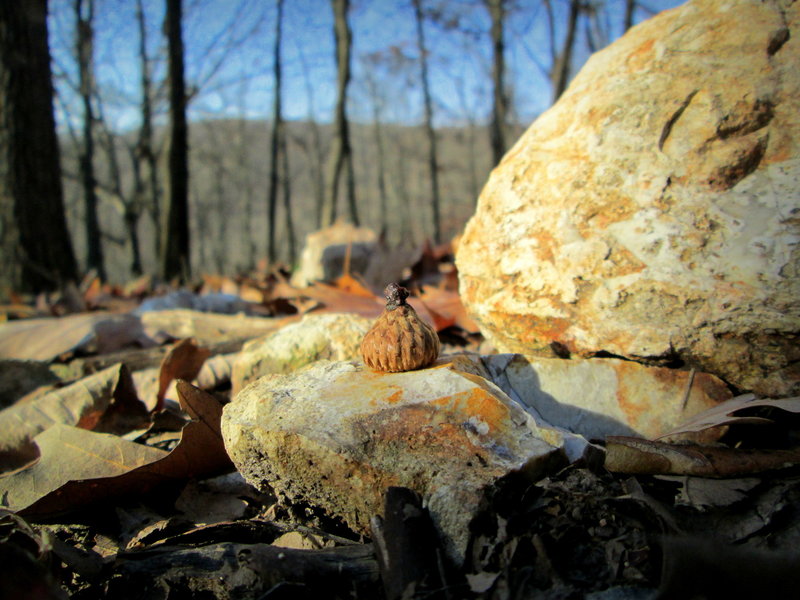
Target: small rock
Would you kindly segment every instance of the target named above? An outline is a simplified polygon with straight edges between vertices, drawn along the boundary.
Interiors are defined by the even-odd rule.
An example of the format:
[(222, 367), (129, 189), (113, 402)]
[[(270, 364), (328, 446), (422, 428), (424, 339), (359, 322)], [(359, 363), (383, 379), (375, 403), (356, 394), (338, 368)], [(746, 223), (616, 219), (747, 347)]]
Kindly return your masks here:
[(289, 373), (318, 360), (353, 360), (359, 357), (359, 347), (362, 339), (372, 325), (371, 319), (352, 314), (332, 314), (307, 315), (299, 322), (288, 325), (275, 332), (247, 343), (235, 359), (231, 377), (233, 394), (237, 393), (249, 383), (263, 375), (274, 373), (284, 374)]
[(363, 273), (367, 271), (377, 240), (375, 232), (367, 228), (361, 228), (345, 222), (337, 222), (332, 226), (319, 230), (308, 235), (301, 255), (299, 268), (293, 274), (291, 280), (292, 285), (299, 288), (309, 285), (315, 281), (332, 281), (342, 275), (346, 255), (350, 245), (349, 273)]
[(272, 542), (271, 546), (294, 549), (316, 550), (325, 547), (329, 547), (334, 544), (325, 541), (321, 536), (308, 533), (303, 533), (296, 531), (291, 531), (281, 535)]
[(462, 560), (468, 538), (468, 525), (483, 500), (483, 488), (517, 468), (535, 475), (560, 457), (558, 433), (540, 429), (523, 407), (490, 382), (474, 374), (475, 365), (461, 356), (450, 360), (441, 359), (433, 369), (387, 374), (371, 372), (358, 362), (319, 362), (295, 374), (265, 376), (243, 389), (223, 411), (222, 431), (227, 451), (246, 480), (260, 490), (269, 487), (289, 502), (306, 502), (342, 520), (354, 531), (368, 535), (370, 518), (383, 510), (382, 496), (388, 486), (406, 486), (420, 493), (439, 529), (444, 533), (447, 550), (456, 561)]

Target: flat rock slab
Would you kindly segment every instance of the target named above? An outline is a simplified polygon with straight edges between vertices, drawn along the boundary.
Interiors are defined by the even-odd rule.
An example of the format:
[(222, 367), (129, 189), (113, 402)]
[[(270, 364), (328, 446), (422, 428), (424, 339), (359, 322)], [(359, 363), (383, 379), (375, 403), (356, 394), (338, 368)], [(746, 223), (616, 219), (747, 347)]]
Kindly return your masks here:
[(635, 362), (608, 358), (580, 359), (553, 359), (515, 354), (469, 355), (481, 375), (492, 381), (511, 397), (526, 406), (540, 425), (547, 424), (562, 428), (590, 439), (602, 439), (609, 435), (629, 435), (655, 438), (672, 430), (690, 417), (731, 398), (732, 394), (724, 382), (711, 374), (641, 365)]
[(270, 488), (290, 502), (307, 502), (342, 520), (354, 531), (368, 534), (370, 517), (382, 512), (382, 495), (388, 486), (406, 486), (421, 494), (452, 555), (458, 561), (466, 549), (469, 523), (483, 500), (483, 488), (515, 469), (536, 474), (561, 457), (558, 433), (538, 427), (529, 413), (494, 384), (475, 374), (476, 364), (461, 356), (422, 371), (388, 374), (371, 372), (358, 362), (321, 362), (291, 375), (267, 375), (243, 389), (224, 410), (221, 427), (227, 451), (244, 478), (258, 489)]

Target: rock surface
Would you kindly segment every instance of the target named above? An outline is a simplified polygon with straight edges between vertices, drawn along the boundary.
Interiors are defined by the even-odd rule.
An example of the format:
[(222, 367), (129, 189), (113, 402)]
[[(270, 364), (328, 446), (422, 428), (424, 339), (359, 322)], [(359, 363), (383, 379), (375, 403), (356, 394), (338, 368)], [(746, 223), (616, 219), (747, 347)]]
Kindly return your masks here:
[(342, 275), (348, 247), (350, 245), (349, 273), (364, 273), (368, 268), (371, 256), (375, 250), (377, 239), (375, 232), (367, 228), (360, 228), (346, 222), (338, 222), (333, 225), (307, 235), (304, 248), (301, 255), (299, 267), (292, 276), (291, 283), (296, 287), (304, 287), (317, 280), (332, 281)]
[(373, 323), (373, 319), (351, 314), (332, 314), (307, 315), (299, 322), (288, 325), (272, 333), (247, 343), (236, 357), (231, 375), (232, 393), (236, 394), (248, 384), (264, 375), (276, 373), (281, 374), (289, 373), (318, 360), (353, 360), (359, 357), (359, 347), (362, 339)]
[(373, 373), (357, 362), (319, 362), (296, 374), (265, 376), (241, 391), (223, 411), (222, 431), (227, 451), (241, 474), (258, 489), (270, 488), (290, 502), (306, 502), (342, 520), (356, 532), (368, 533), (370, 517), (382, 512), (382, 495), (388, 486), (406, 486), (420, 493), (445, 538), (453, 558), (463, 557), (468, 537), (468, 525), (483, 500), (483, 488), (516, 468), (535, 474), (559, 456), (559, 434), (539, 428), (524, 408), (491, 383), (472, 373), (476, 365), (460, 356), (452, 360), (422, 371), (389, 374)]
[(659, 367), (648, 367), (634, 362), (615, 359), (555, 359), (509, 354), (469, 356), (479, 369), (477, 373), (495, 383), (507, 394), (527, 407), (539, 424), (549, 424), (583, 436), (588, 439), (602, 439), (610, 435), (629, 435), (654, 438), (667, 433), (692, 416), (731, 398), (732, 394), (724, 382), (712, 375)]
[(774, 396), (800, 393), (800, 113), (800, 4), (770, 1), (729, 4), (708, 0), (693, 0), (637, 26), (611, 46), (593, 56), (556, 105), (534, 123), (493, 172), (458, 248), (457, 259), (463, 300), (484, 333), (499, 350), (529, 354), (549, 352), (552, 344), (584, 357), (601, 351), (637, 359), (678, 359), (719, 376), (743, 390)]

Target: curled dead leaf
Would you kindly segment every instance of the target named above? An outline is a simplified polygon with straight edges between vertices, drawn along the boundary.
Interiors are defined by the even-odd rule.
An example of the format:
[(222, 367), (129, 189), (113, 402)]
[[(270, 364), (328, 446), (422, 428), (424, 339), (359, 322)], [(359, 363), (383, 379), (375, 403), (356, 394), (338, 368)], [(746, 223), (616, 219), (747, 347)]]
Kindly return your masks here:
[(759, 450), (672, 444), (625, 436), (607, 436), (606, 441), (605, 468), (611, 472), (635, 474), (688, 475), (711, 477), (734, 477), (786, 468), (800, 463), (800, 450)]
[(217, 474), (233, 468), (225, 450), (219, 428), (222, 407), (218, 399), (180, 380), (178, 390), (181, 407), (193, 418), (183, 428), (178, 445), (170, 453), (110, 435), (101, 434), (63, 425), (53, 426), (34, 439), (42, 455), (37, 462), (25, 469), (0, 479), (0, 496), (6, 506), (28, 517), (43, 518), (67, 512), (112, 498), (145, 493), (164, 483)]
[(130, 372), (124, 364), (118, 364), (64, 387), (34, 398), (28, 402), (18, 403), (0, 411), (0, 471), (17, 468), (32, 458), (30, 441), (38, 434), (56, 424), (64, 424), (102, 432), (123, 433), (143, 426), (149, 422), (145, 406), (138, 399)]
[(174, 379), (194, 380), (197, 376), (206, 360), (210, 355), (210, 350), (197, 344), (194, 338), (187, 338), (177, 343), (167, 354), (162, 361), (159, 373), (159, 386), (155, 411), (163, 409), (165, 395), (170, 384)]

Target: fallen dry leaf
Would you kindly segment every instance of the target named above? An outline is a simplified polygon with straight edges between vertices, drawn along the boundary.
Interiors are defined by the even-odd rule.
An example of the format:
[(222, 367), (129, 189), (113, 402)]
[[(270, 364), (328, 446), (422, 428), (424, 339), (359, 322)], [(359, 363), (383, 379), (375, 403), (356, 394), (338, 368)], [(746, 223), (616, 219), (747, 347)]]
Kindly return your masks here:
[(371, 299), (375, 299), (376, 295), (355, 277), (346, 272), (334, 281), (334, 286), (342, 291), (353, 295)]
[(61, 380), (50, 370), (49, 365), (41, 361), (21, 360), (10, 360), (0, 359), (0, 409), (10, 406), (27, 394), (42, 387), (51, 386)]
[(177, 387), (181, 406), (193, 419), (183, 427), (178, 445), (169, 453), (113, 436), (108, 436), (59, 425), (53, 433), (45, 432), (34, 439), (41, 452), (41, 460), (25, 469), (0, 479), (0, 498), (5, 498), (6, 505), (28, 517), (43, 518), (66, 512), (114, 497), (146, 493), (162, 483), (218, 474), (233, 468), (225, 450), (220, 431), (221, 404), (213, 396), (179, 380)]
[(606, 441), (605, 469), (617, 473), (673, 475), (690, 475), (708, 477), (736, 477), (784, 468), (800, 463), (800, 450), (759, 450), (704, 446), (671, 444), (624, 436), (607, 436)]
[[(298, 291), (298, 294), (319, 302), (322, 306), (313, 308), (307, 312), (324, 313), (352, 313), (371, 318), (377, 318), (383, 311), (385, 300), (362, 288), (359, 292), (352, 292), (320, 282), (316, 282), (310, 286)], [(407, 301), (415, 310), (420, 317), (439, 331), (455, 324), (457, 319), (447, 314), (441, 314), (436, 310), (432, 309), (421, 298), (411, 297)]]
[(48, 361), (77, 351), (103, 354), (136, 345), (146, 347), (156, 345), (152, 338), (146, 335), (141, 322), (136, 316), (128, 314), (89, 313), (72, 315), (56, 318), (33, 319), (3, 323), (0, 327), (0, 358), (9, 358)]
[(428, 286), (424, 287), (420, 297), (428, 309), (452, 320), (452, 324), (456, 325), (465, 331), (471, 333), (478, 333), (479, 329), (476, 323), (469, 317), (463, 304), (460, 296), (457, 292)]
[[(50, 506), (65, 507), (74, 507), (103, 493), (103, 482), (164, 457), (167, 453), (162, 450), (131, 442), (110, 434), (102, 434), (62, 424), (56, 424), (40, 434), (34, 440), (39, 449), (40, 457), (38, 461), (26, 469), (0, 479), (0, 495), (5, 506), (16, 511), (25, 509), (43, 498), (49, 498)], [(82, 483), (81, 490), (75, 488)]]
[(661, 439), (685, 433), (697, 432), (712, 428), (734, 424), (770, 424), (773, 420), (762, 417), (750, 415), (737, 415), (736, 413), (744, 410), (760, 407), (770, 407), (793, 413), (800, 413), (800, 397), (780, 399), (760, 399), (752, 394), (745, 394), (725, 401), (714, 407), (696, 414), (671, 431), (660, 436), (655, 439)]
[(165, 395), (170, 384), (174, 379), (194, 380), (197, 376), (206, 360), (210, 355), (210, 349), (198, 345), (192, 337), (179, 341), (165, 356), (160, 366), (159, 375), (159, 386), (156, 404), (154, 410), (158, 411), (163, 408)]
[(146, 407), (138, 399), (130, 373), (125, 365), (117, 364), (100, 372), (82, 379), (66, 387), (54, 390), (29, 402), (19, 403), (0, 411), (0, 471), (16, 468), (35, 457), (31, 442), (36, 435), (58, 423), (102, 432), (123, 433), (142, 426), (148, 422)]
[(307, 297), (320, 302), (323, 306), (319, 308), (314, 308), (312, 312), (347, 313), (353, 313), (368, 317), (376, 317), (382, 313), (384, 304), (383, 300), (373, 295), (372, 298), (350, 293), (333, 286), (320, 282), (316, 282), (310, 286), (299, 291), (299, 295)]
[(241, 314), (232, 315), (211, 313), (187, 309), (174, 309), (143, 312), (140, 316), (146, 332), (155, 339), (168, 335), (172, 339), (194, 338), (200, 345), (212, 345), (223, 340), (248, 339), (274, 331), (287, 323), (284, 319), (252, 316)]

